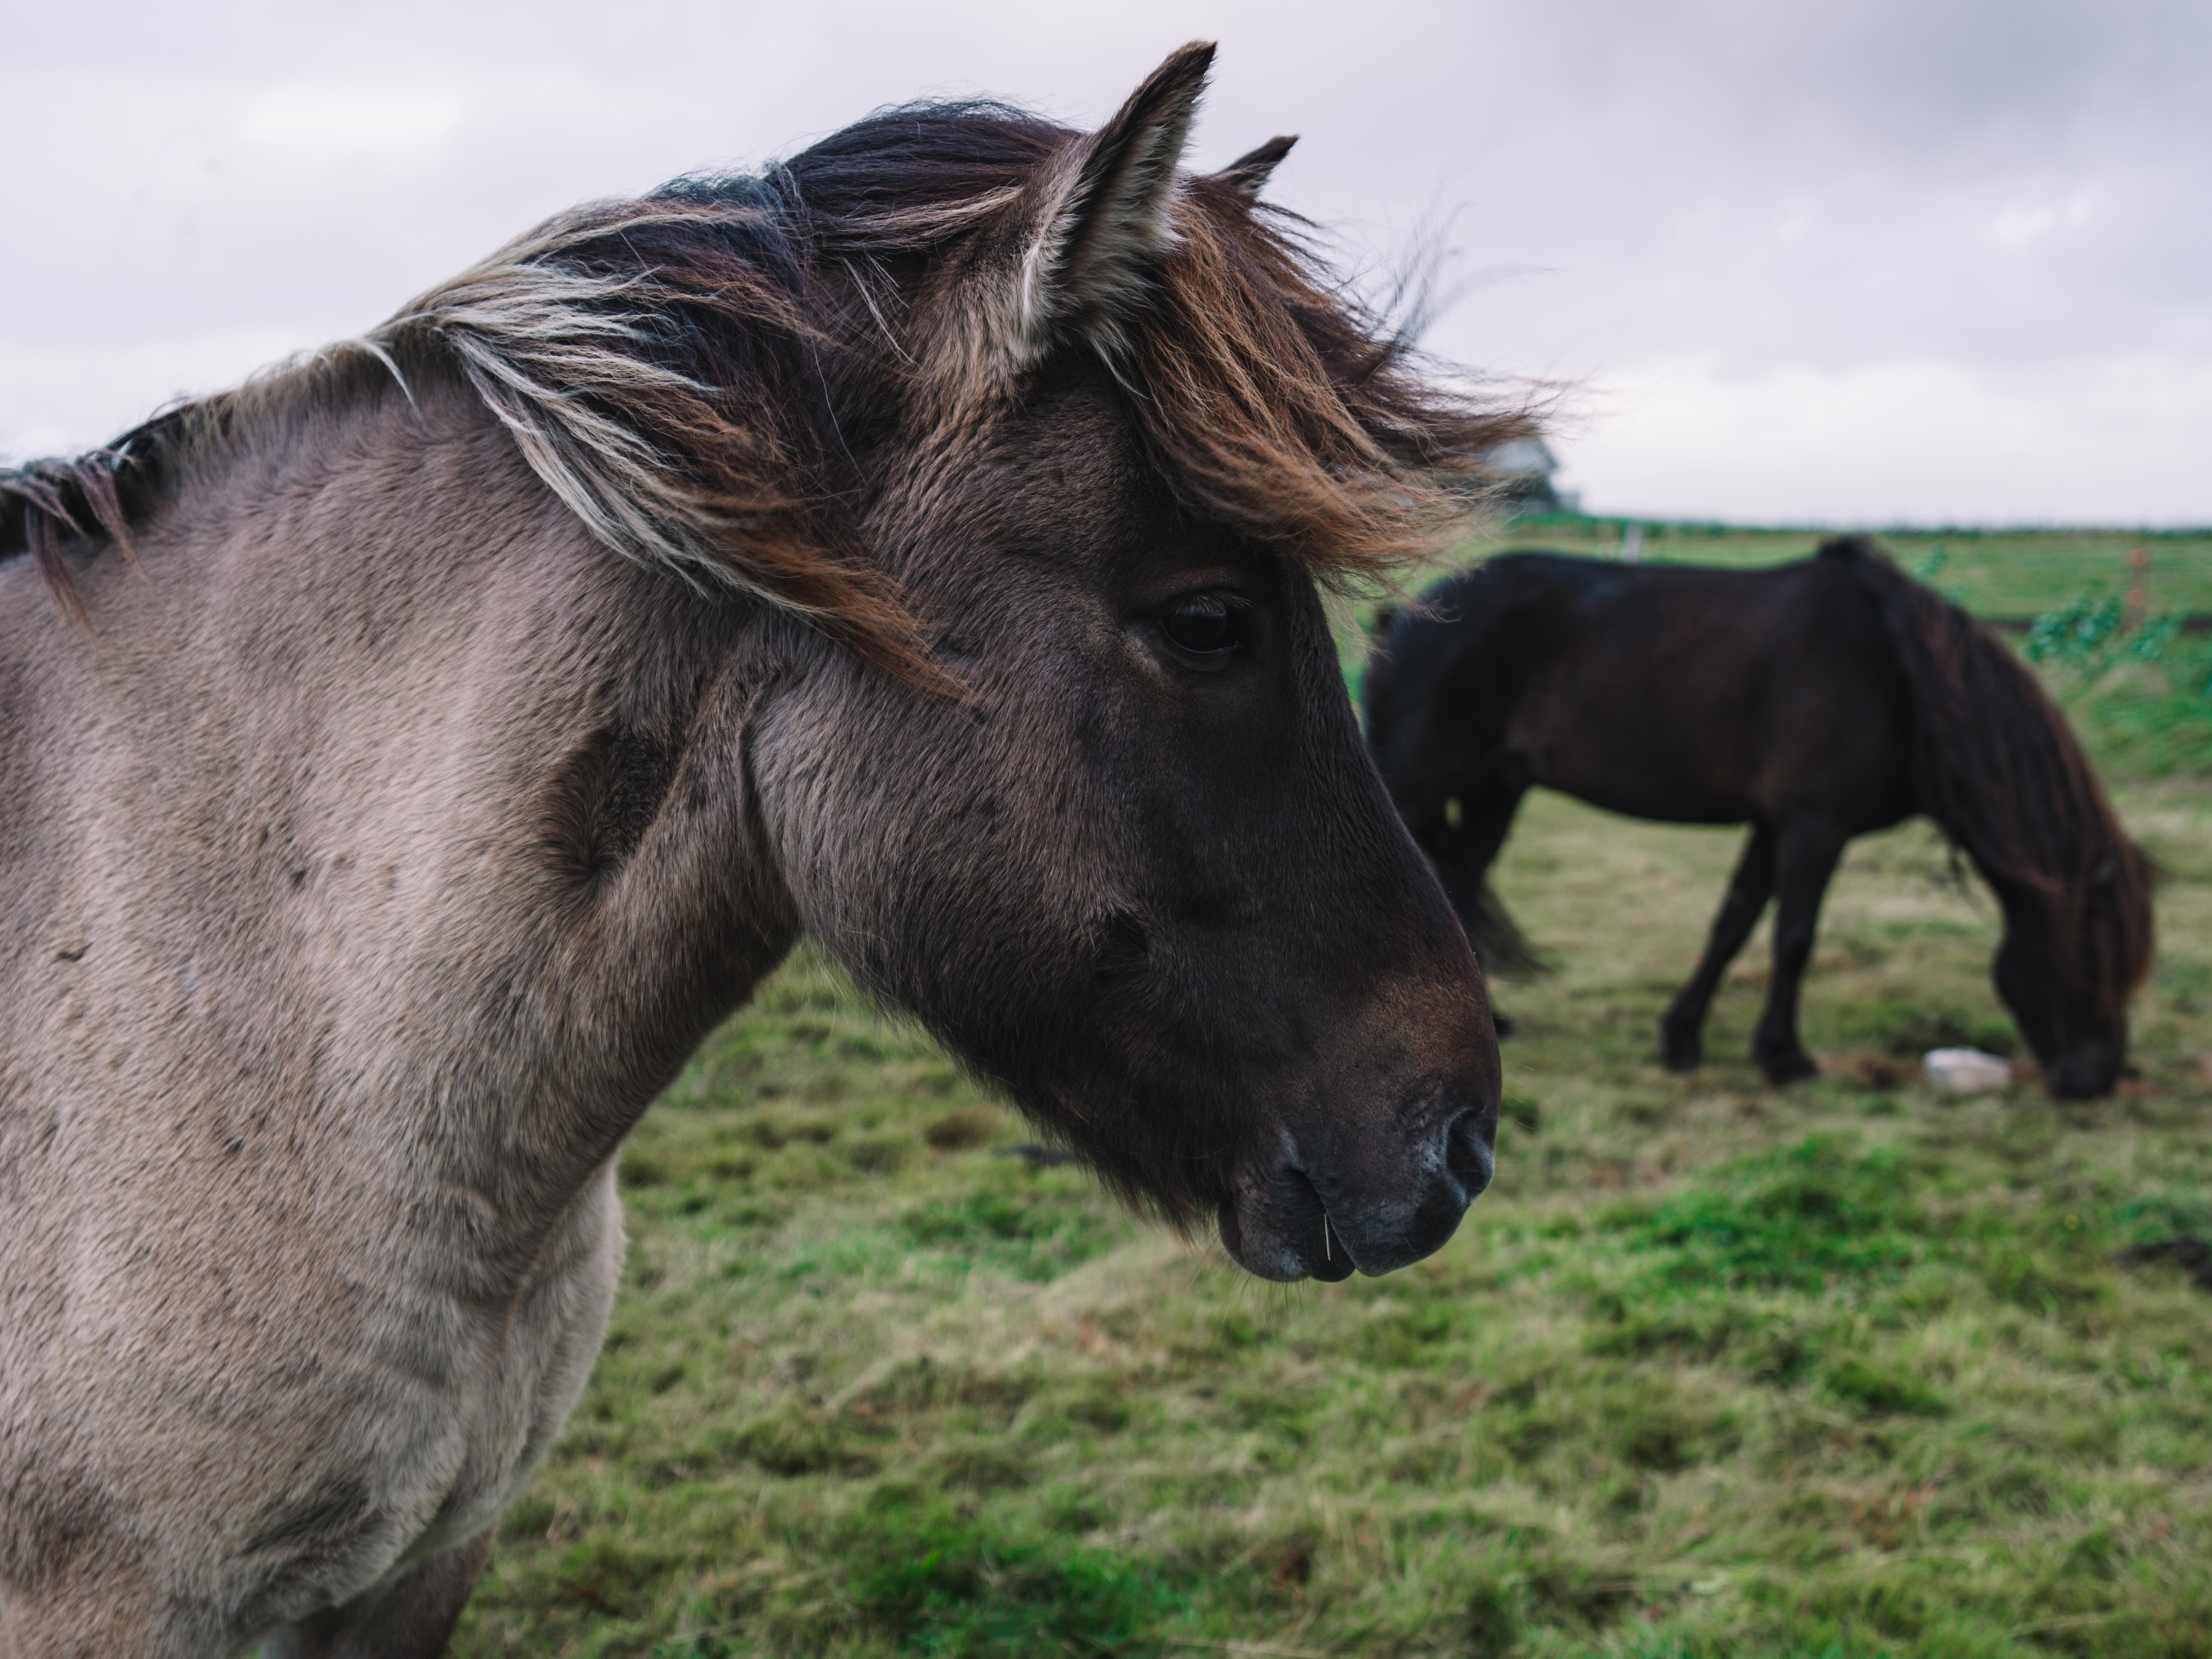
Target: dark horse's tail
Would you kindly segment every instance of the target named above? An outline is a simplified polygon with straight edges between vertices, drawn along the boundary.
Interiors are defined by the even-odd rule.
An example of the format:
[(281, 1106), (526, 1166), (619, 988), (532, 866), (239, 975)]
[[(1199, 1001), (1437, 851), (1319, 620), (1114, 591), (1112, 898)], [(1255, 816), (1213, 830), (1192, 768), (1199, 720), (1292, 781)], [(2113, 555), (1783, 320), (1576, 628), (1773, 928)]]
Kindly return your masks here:
[(2120, 826), (2090, 763), (2064, 717), (2027, 667), (1984, 624), (1902, 572), (1870, 538), (1845, 536), (1823, 544), (1820, 557), (1850, 561), (1864, 586), (1878, 599), (1914, 708), (1913, 763), (1918, 804), (1993, 884), (2042, 895), (2057, 927), (2060, 959), (2073, 963), (2086, 981), (2131, 989), (2147, 969), (2151, 945), (2150, 866)]

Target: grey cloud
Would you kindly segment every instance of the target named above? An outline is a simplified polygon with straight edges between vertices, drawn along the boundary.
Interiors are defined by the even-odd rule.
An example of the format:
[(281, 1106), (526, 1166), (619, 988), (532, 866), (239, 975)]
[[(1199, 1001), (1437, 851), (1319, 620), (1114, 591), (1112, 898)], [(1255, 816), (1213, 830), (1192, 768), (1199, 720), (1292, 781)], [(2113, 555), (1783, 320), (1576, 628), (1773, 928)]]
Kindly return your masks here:
[[(1378, 275), (1428, 228), (1449, 222), (1460, 276), (1492, 272), (1438, 322), (1432, 343), (1451, 356), (1510, 371), (1592, 378), (1693, 357), (1739, 380), (1902, 362), (1944, 362), (1990, 382), (2050, 384), (2124, 359), (2212, 368), (2212, 9), (2084, 0), (1873, 0), (1815, 7), (1725, 1), (1340, 4), (1149, 0), (1076, 10), (994, 0), (925, 8), (866, 0), (811, 6), (556, 1), (525, 6), (426, 0), (340, 9), (237, 0), (193, 7), (120, 0), (93, 30), (64, 8), (18, 6), (7, 21), (11, 131), (28, 137), (11, 181), (15, 255), (0, 263), (0, 450), (45, 434), (94, 441), (234, 350), (300, 348), (371, 325), (421, 289), (557, 208), (705, 166), (760, 161), (883, 104), (933, 93), (1002, 93), (1075, 122), (1097, 120), (1166, 49), (1197, 33), (1224, 42), (1195, 159), (1216, 165), (1278, 131), (1303, 133), (1275, 194), (1342, 234)], [(317, 136), (318, 100), (348, 118)]]

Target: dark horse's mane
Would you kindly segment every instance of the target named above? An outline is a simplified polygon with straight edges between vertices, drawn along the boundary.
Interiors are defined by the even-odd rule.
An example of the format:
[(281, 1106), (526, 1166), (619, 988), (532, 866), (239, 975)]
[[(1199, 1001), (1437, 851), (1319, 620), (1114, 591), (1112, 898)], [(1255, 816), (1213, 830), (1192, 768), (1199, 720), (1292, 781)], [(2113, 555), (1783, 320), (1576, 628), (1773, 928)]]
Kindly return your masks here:
[(2002, 895), (2033, 896), (2045, 906), (2055, 929), (2053, 964), (2075, 996), (2118, 994), (2124, 1002), (2148, 973), (2152, 942), (2151, 864), (2124, 831), (2071, 726), (2025, 665), (1984, 623), (1904, 572), (1869, 538), (1845, 536), (1823, 544), (1820, 556), (1846, 561), (1880, 608), (1913, 699), (1913, 769), (1920, 806)]
[[(103, 532), (132, 557), (131, 534), (193, 466), (268, 428), (428, 374), (459, 372), (508, 428), (536, 471), (603, 543), (702, 585), (732, 586), (810, 617), (874, 662), (914, 679), (932, 678), (923, 634), (892, 582), (861, 555), (858, 449), (909, 402), (983, 402), (998, 392), (956, 361), (975, 327), (958, 313), (959, 283), (1032, 207), (1031, 180), (1078, 133), (1000, 104), (921, 104), (881, 112), (758, 173), (686, 177), (641, 198), (590, 204), (558, 217), (416, 301), (369, 335), (162, 413), (100, 451), (0, 472), (0, 556), (27, 552), (62, 606), (83, 622), (65, 541)], [(1429, 373), (1405, 334), (1358, 301), (1325, 266), (1305, 222), (1250, 200), (1250, 181), (1231, 171), (1185, 180), (1173, 211), (1174, 241), (1149, 275), (1153, 294), (1134, 328), (1095, 333), (1164, 471), (1192, 508), (1275, 547), (1325, 577), (1384, 570), (1417, 553), (1485, 451), (1532, 428), (1527, 414)]]

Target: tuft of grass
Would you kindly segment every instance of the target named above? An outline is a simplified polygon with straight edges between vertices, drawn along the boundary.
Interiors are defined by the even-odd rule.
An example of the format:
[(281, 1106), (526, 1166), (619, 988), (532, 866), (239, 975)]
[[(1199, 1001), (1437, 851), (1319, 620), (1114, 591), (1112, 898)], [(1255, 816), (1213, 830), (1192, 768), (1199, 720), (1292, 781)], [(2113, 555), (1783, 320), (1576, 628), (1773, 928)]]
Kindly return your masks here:
[(1932, 1416), (1948, 1415), (1948, 1403), (1938, 1394), (1909, 1374), (1874, 1365), (1856, 1358), (1845, 1358), (1831, 1368), (1823, 1380), (1828, 1392), (1840, 1401), (1863, 1412), (1879, 1415), (1908, 1413)]
[(998, 1534), (940, 1503), (906, 1501), (902, 1492), (868, 1510), (841, 1540), (850, 1567), (850, 1594), (865, 1620), (908, 1651), (952, 1659), (1024, 1659), (1042, 1652), (1110, 1656), (1158, 1650), (1152, 1633), (1188, 1606), (1161, 1563), (1139, 1556), (1022, 1534)]
[(1664, 1255), (1646, 1278), (1650, 1285), (1679, 1290), (1741, 1289), (1818, 1291), (1838, 1279), (1897, 1277), (1920, 1258), (1924, 1247), (1905, 1172), (1894, 1152), (1858, 1152), (1842, 1137), (1814, 1134), (1790, 1147), (1738, 1161), (1644, 1215), (1632, 1212), (1626, 1222), (1632, 1248)]
[(900, 1216), (900, 1230), (915, 1243), (936, 1249), (967, 1266), (991, 1266), (1023, 1279), (1047, 1281), (1102, 1252), (1120, 1231), (1091, 1213), (1069, 1214), (1061, 1206), (1024, 1194), (988, 1189), (917, 1205)]

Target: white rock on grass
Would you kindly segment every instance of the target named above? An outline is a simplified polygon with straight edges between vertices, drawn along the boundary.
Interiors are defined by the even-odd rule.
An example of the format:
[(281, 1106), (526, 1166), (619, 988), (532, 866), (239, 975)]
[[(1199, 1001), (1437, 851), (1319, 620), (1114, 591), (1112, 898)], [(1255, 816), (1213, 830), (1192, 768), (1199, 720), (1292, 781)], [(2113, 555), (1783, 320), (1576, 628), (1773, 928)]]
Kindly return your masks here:
[(1931, 1086), (1956, 1092), (1974, 1093), (2005, 1088), (2012, 1080), (2011, 1063), (2002, 1057), (1966, 1047), (1933, 1049), (1924, 1054), (1923, 1063), (1925, 1079)]

